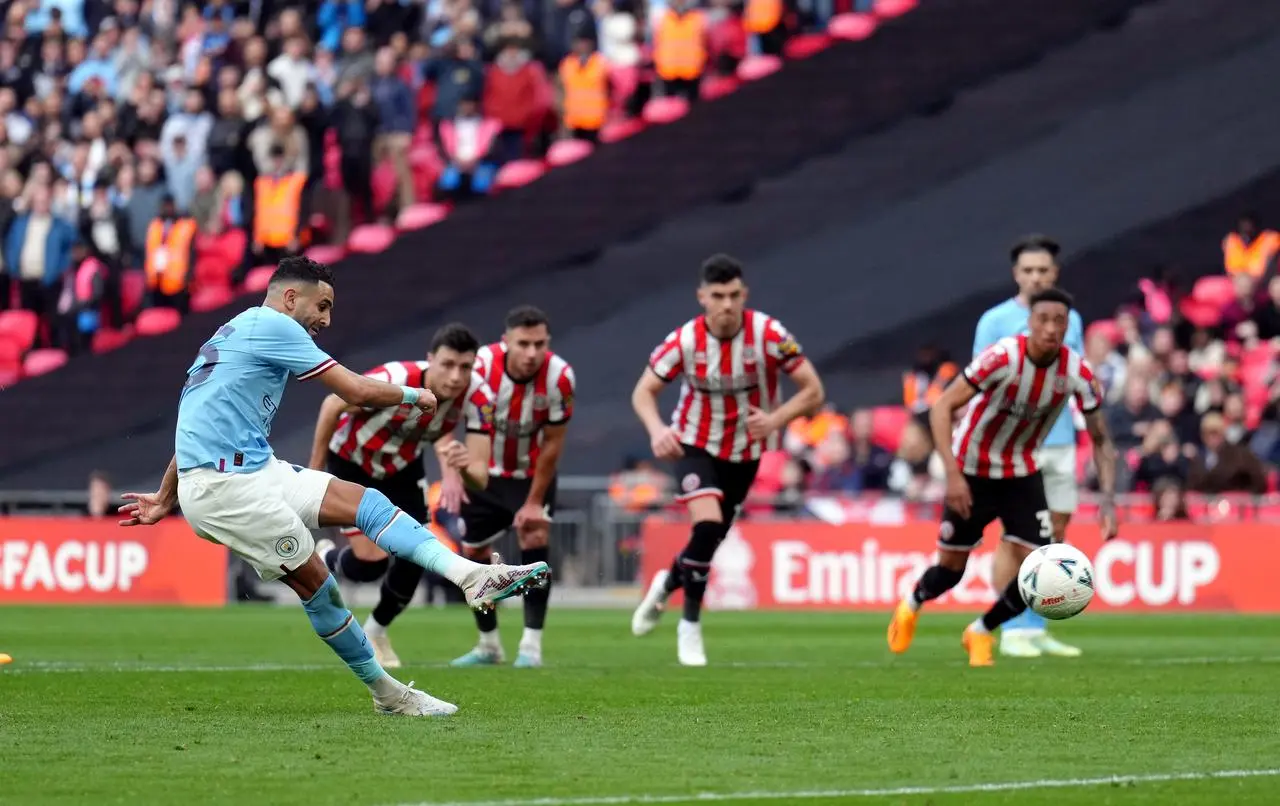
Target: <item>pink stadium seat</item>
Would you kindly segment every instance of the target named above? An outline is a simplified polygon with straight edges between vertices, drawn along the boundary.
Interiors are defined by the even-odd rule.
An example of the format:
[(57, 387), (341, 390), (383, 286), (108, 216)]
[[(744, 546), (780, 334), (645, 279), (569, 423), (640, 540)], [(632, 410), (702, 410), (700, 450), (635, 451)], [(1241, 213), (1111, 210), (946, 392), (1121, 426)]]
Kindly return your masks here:
[(236, 294), (227, 286), (212, 285), (199, 288), (191, 296), (191, 309), (196, 312), (204, 312), (214, 310), (230, 304)]
[(638, 119), (623, 119), (606, 124), (601, 131), (601, 142), (606, 143), (614, 143), (624, 140), (637, 134), (645, 128), (645, 123)]
[(136, 333), (140, 336), (151, 336), (161, 334), (177, 328), (181, 320), (181, 314), (176, 310), (169, 308), (150, 308), (139, 313), (135, 323)]
[(0, 391), (21, 381), (22, 375), (20, 366), (0, 365)]
[(916, 8), (918, 4), (918, 0), (875, 0), (873, 7), (873, 11), (875, 15), (881, 18), (886, 19), (897, 17), (908, 13)]
[(1196, 327), (1209, 328), (1215, 327), (1221, 323), (1222, 311), (1220, 307), (1214, 304), (1207, 303), (1191, 298), (1185, 298), (1180, 302), (1179, 309), (1183, 316)]
[(709, 101), (716, 100), (732, 93), (738, 89), (740, 83), (734, 76), (723, 76), (713, 75), (703, 79), (699, 90), (701, 99)]
[(549, 148), (546, 156), (548, 164), (554, 167), (558, 167), (571, 164), (585, 158), (591, 154), (595, 147), (590, 142), (574, 139), (564, 139), (556, 142)]
[(94, 333), (92, 340), (92, 349), (94, 353), (106, 353), (119, 348), (131, 341), (135, 333), (131, 325), (120, 330), (115, 330), (108, 328), (103, 328)]
[(39, 319), (36, 313), (26, 310), (9, 310), (0, 313), (0, 339), (7, 339), (16, 344), (21, 353), (31, 349), (36, 340), (39, 323)]
[(269, 284), (270, 279), (274, 273), (276, 266), (257, 266), (247, 273), (244, 284), (244, 290), (247, 292), (260, 292), (265, 291)]
[(652, 99), (646, 103), (642, 111), (642, 118), (646, 123), (658, 125), (671, 123), (687, 114), (689, 109), (689, 102), (679, 97), (662, 97)]
[(23, 374), (28, 377), (34, 377), (54, 371), (67, 363), (68, 359), (67, 353), (61, 349), (48, 348), (31, 351), (23, 361)]
[(859, 41), (867, 39), (874, 34), (878, 24), (877, 18), (873, 14), (857, 13), (846, 13), (833, 16), (828, 25), (828, 33), (835, 39), (847, 41)]
[(367, 224), (355, 228), (348, 237), (347, 247), (351, 252), (373, 254), (385, 251), (394, 240), (396, 234), (394, 228), (386, 225), (376, 224)]
[(896, 451), (900, 442), (902, 432), (910, 418), (910, 412), (903, 406), (882, 406), (872, 409), (872, 441), (890, 451)]
[(749, 56), (739, 63), (736, 73), (738, 78), (745, 82), (758, 80), (766, 77), (780, 70), (783, 65), (782, 59), (776, 56), (764, 55)]
[(141, 270), (126, 270), (121, 277), (121, 287), (123, 310), (127, 318), (140, 309), (146, 292), (146, 284), (145, 273)]
[(795, 36), (788, 40), (783, 48), (783, 54), (786, 59), (794, 60), (807, 58), (826, 49), (831, 44), (831, 37), (824, 33), (808, 33)]
[(418, 230), (431, 226), (444, 220), (449, 215), (449, 206), (440, 204), (420, 203), (411, 206), (400, 212), (396, 221), (396, 228), (403, 231)]
[(313, 246), (305, 251), (306, 257), (318, 262), (326, 264), (331, 264), (339, 260), (345, 256), (346, 252), (345, 248), (340, 245), (326, 245)]
[(1086, 338), (1095, 333), (1104, 334), (1113, 345), (1118, 345), (1121, 338), (1121, 333), (1119, 325), (1113, 320), (1108, 319), (1104, 320), (1098, 320), (1090, 324), (1086, 329)]
[(398, 181), (394, 166), (391, 162), (385, 161), (376, 165), (372, 173), (371, 186), (375, 210), (379, 213), (387, 209), (396, 195)]
[(1232, 279), (1225, 275), (1213, 275), (1198, 278), (1193, 287), (1191, 296), (1198, 302), (1214, 305), (1219, 308), (1223, 308), (1234, 299), (1235, 293)]
[(609, 83), (612, 90), (611, 95), (611, 110), (620, 113), (623, 109), (627, 99), (633, 95), (640, 82), (640, 70), (633, 66), (609, 66)]
[(1139, 281), (1138, 285), (1144, 296), (1144, 304), (1148, 315), (1158, 324), (1168, 323), (1172, 317), (1173, 309), (1172, 302), (1168, 293), (1149, 279), (1144, 278)]
[(545, 173), (546, 169), (542, 162), (535, 160), (521, 159), (509, 162), (502, 166), (495, 177), (494, 184), (495, 189), (500, 190), (513, 189), (527, 185), (538, 179)]

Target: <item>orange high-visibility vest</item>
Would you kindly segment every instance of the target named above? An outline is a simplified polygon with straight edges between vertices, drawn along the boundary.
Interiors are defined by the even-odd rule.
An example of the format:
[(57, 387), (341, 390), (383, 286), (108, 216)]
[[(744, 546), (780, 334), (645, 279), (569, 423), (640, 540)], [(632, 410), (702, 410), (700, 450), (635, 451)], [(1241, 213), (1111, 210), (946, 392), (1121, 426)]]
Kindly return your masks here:
[(1261, 277), (1265, 272), (1269, 263), (1280, 249), (1280, 235), (1272, 230), (1263, 230), (1247, 246), (1238, 233), (1232, 232), (1223, 240), (1224, 266), (1229, 274), (1246, 274), (1256, 278)]
[(265, 246), (279, 248), (285, 247), (294, 239), (299, 237), (298, 224), (302, 192), (306, 182), (306, 174), (295, 172), (282, 177), (260, 176), (255, 183), (254, 239)]
[(440, 543), (455, 553), (459, 551), (456, 543), (449, 537), (448, 533), (440, 523), (437, 517), (442, 491), (441, 482), (437, 481), (429, 486), (427, 492), (427, 503), (432, 525), (436, 527), (433, 531)]
[(834, 431), (844, 432), (848, 427), (848, 420), (837, 412), (829, 411), (823, 411), (811, 417), (794, 419), (788, 427), (789, 434), (794, 438), (799, 439), (806, 447), (815, 447), (823, 442), (827, 435)]
[(668, 8), (660, 21), (655, 33), (654, 64), (656, 71), (661, 78), (669, 80), (678, 79), (691, 80), (701, 77), (707, 58), (707, 53), (704, 41), (705, 21), (701, 13), (696, 11), (679, 14)]
[(564, 91), (564, 122), (569, 129), (597, 130), (603, 127), (608, 111), (609, 103), (607, 66), (603, 57), (598, 53), (594, 53), (584, 62), (572, 53), (562, 61), (559, 71)]
[(954, 363), (946, 362), (941, 365), (932, 379), (926, 378), (923, 373), (907, 372), (903, 374), (903, 398), (905, 406), (915, 412), (923, 412), (932, 406), (941, 396), (946, 387), (957, 374), (958, 368)]
[(784, 9), (782, 0), (747, 0), (743, 19), (744, 27), (748, 32), (758, 34), (766, 34), (777, 28), (783, 17)]
[(166, 222), (160, 219), (152, 220), (147, 233), (145, 264), (145, 273), (148, 287), (170, 297), (187, 289), (187, 278), (190, 267), (191, 246), (197, 232), (197, 224), (193, 218), (179, 218), (166, 226)]

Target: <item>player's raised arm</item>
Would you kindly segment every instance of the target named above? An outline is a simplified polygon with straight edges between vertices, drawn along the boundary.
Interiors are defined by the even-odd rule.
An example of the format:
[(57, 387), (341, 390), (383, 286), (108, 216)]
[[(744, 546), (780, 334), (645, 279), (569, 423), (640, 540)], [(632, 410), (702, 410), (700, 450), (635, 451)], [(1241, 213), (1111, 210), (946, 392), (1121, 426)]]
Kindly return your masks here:
[(318, 415), (313, 438), (313, 444), (309, 464), (312, 469), (323, 470), (326, 464), (329, 445), (337, 429), (338, 423), (342, 414), (357, 411), (360, 407), (349, 404), (335, 394), (329, 394), (323, 401)]
[(320, 377), (325, 386), (339, 398), (352, 406), (368, 408), (384, 408), (406, 404), (414, 405), (428, 413), (433, 413), (436, 408), (436, 398), (429, 390), (397, 385), (358, 374), (336, 363)]

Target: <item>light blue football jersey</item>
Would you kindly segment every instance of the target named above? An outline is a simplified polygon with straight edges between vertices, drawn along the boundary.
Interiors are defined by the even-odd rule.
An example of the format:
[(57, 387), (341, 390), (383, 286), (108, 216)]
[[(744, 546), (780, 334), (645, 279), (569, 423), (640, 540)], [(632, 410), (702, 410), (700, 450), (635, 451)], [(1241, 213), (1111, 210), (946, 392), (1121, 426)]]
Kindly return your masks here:
[[(1028, 323), (1029, 311), (1016, 296), (986, 311), (978, 321), (972, 353), (976, 356), (1000, 339), (1029, 333)], [(1046, 436), (1043, 444), (1047, 446), (1075, 445), (1076, 436), (1071, 407), (1067, 406), (1062, 412)], [(1069, 314), (1065, 345), (1083, 356), (1083, 326), (1081, 317), (1074, 309)]]
[(251, 472), (265, 466), (274, 456), (267, 439), (290, 374), (304, 380), (318, 376), (337, 363), (318, 347), (304, 327), (290, 317), (269, 307), (252, 307), (222, 326), (202, 348), (190, 369), (181, 394), (176, 434), (176, 453), (179, 471), (206, 466), (228, 472)]

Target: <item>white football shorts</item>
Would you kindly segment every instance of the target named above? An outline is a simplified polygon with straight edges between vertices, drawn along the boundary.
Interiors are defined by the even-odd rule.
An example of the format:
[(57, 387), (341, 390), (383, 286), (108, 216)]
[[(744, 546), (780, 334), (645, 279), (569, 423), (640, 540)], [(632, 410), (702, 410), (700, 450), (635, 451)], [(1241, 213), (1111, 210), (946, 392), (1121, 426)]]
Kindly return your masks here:
[(310, 530), (318, 528), (321, 505), (332, 475), (298, 466), (276, 459), (259, 470), (247, 473), (224, 473), (206, 467), (179, 472), (178, 497), (185, 518), (198, 536), (225, 546), (250, 564), (263, 580), (274, 580), (304, 564), (314, 551), (314, 539)]
[(1042, 446), (1037, 454), (1037, 462), (1043, 477), (1046, 499), (1050, 512), (1073, 514), (1078, 505), (1078, 487), (1076, 475), (1077, 449), (1075, 445), (1061, 445), (1059, 446)]

